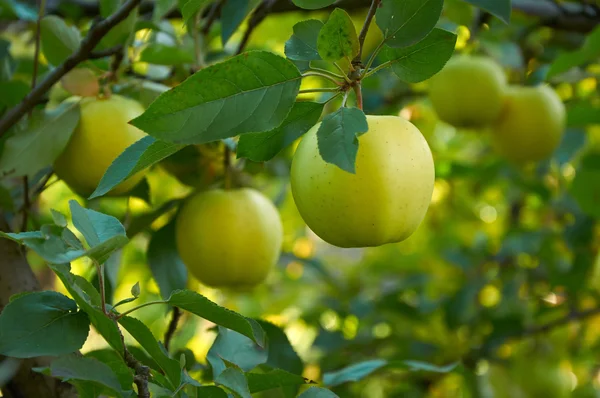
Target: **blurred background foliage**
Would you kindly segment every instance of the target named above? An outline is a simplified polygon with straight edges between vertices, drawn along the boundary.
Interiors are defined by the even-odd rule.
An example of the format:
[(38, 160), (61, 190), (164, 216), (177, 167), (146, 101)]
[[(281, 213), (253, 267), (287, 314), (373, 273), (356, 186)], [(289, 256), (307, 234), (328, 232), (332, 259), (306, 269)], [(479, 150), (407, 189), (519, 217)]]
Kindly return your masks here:
[[(458, 33), (457, 53), (489, 55), (503, 66), (511, 83), (528, 85), (547, 81), (567, 104), (568, 128), (561, 146), (548, 161), (523, 167), (513, 166), (496, 154), (484, 132), (458, 129), (438, 121), (427, 97), (428, 83), (403, 84), (386, 69), (364, 83), (365, 111), (371, 114), (398, 114), (412, 121), (422, 131), (432, 149), (437, 173), (431, 206), (421, 227), (406, 242), (365, 249), (340, 249), (326, 244), (306, 228), (293, 203), (288, 176), (293, 146), (265, 164), (239, 158), (235, 163), (241, 177), (268, 195), (279, 208), (285, 229), (284, 254), (266, 282), (252, 291), (238, 292), (208, 289), (190, 278), (187, 286), (244, 315), (264, 319), (282, 327), (304, 363), (304, 376), (321, 381), (326, 374), (368, 359), (419, 360), (442, 366), (457, 362), (461, 364), (449, 373), (413, 372), (385, 366), (361, 380), (332, 387), (340, 397), (600, 397), (600, 123), (600, 28), (588, 33), (555, 29), (539, 18), (515, 10), (508, 26), (462, 1), (447, 0), (439, 26)], [(108, 268), (112, 302), (129, 297), (131, 288), (138, 281), (142, 287), (141, 302), (159, 299), (159, 285), (151, 274), (148, 246), (154, 234), (174, 217), (178, 203), (194, 190), (217, 184), (222, 177), (222, 146), (214, 145), (187, 148), (146, 173), (149, 190), (130, 197), (88, 200), (87, 207), (117, 216), (135, 236)], [(150, 23), (138, 25), (129, 50), (127, 68), (114, 90), (149, 104), (166, 86), (173, 86), (189, 76), (194, 45), (181, 18), (163, 19), (155, 14)], [(0, 16), (10, 18), (9, 12), (21, 13), (22, 23), (4, 22), (0, 40), (0, 60), (12, 69), (12, 79), (0, 81), (1, 107), (9, 107), (27, 92), (32, 69), (33, 48), (30, 7), (3, 0)], [(281, 55), (295, 23), (308, 18), (327, 19), (327, 11), (272, 13), (254, 31), (246, 48), (270, 50)], [(173, 350), (184, 350), (198, 362), (187, 360), (189, 368), (200, 372), (215, 335), (210, 323), (185, 315), (171, 344)], [(68, 214), (68, 200), (87, 202), (52, 177), (48, 188), (41, 193), (31, 221), (39, 225), (52, 222), (50, 208)], [(234, 53), (245, 29), (237, 29), (224, 48), (221, 44), (221, 25), (216, 23), (202, 44), (206, 64)], [(136, 315), (158, 336), (163, 336), (170, 317), (163, 306), (142, 308)], [(92, 23), (79, 6), (66, 0), (56, 5), (67, 21), (84, 30)], [(45, 289), (66, 290), (35, 253), (27, 254)], [(559, 61), (580, 50), (584, 44), (592, 55), (579, 65), (562, 67)], [(94, 281), (94, 269), (85, 258), (73, 263), (73, 271)], [(103, 340), (92, 332), (82, 351), (86, 353), (107, 347)], [(70, 95), (57, 84), (48, 99), (50, 105)], [(380, 32), (373, 26), (367, 40), (367, 54), (378, 44)], [(350, 10), (359, 30), (367, 9)], [(304, 79), (302, 89), (321, 87), (318, 79)], [(106, 72), (108, 65), (94, 61), (85, 65)], [(20, 198), (2, 198), (3, 202), (18, 209)], [(40, 74), (47, 72), (47, 60), (41, 59)], [(327, 97), (310, 94), (306, 98), (323, 99)]]

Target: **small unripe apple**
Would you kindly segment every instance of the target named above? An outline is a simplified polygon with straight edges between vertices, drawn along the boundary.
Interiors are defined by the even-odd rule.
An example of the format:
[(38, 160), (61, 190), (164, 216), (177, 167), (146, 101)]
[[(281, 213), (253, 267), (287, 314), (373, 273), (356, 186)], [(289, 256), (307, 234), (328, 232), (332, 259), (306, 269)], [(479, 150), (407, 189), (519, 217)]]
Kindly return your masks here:
[[(136, 101), (117, 95), (113, 95), (109, 98), (100, 99), (93, 97), (83, 98), (80, 103), (80, 120), (66, 147), (56, 160), (54, 164), (54, 170), (59, 178), (65, 181), (68, 186), (82, 196), (88, 196), (95, 190), (104, 174), (113, 161), (128, 147), (146, 135), (143, 131), (127, 123), (144, 112), (144, 108)], [(108, 195), (114, 195), (123, 194), (131, 190), (143, 177), (143, 173), (138, 173), (115, 187)]]
[(505, 105), (500, 117), (492, 129), (493, 139), (495, 146), (500, 153), (508, 159), (516, 163), (523, 163), (542, 160), (551, 156), (561, 142), (565, 127), (566, 115), (565, 107), (554, 90), (547, 86), (529, 87), (521, 87), (513, 86), (507, 91)]
[(212, 287), (242, 289), (257, 285), (264, 280), (279, 258), (283, 237), (283, 228), (278, 211), (269, 199), (254, 189), (244, 188), (235, 190), (213, 190), (201, 192), (191, 197), (185, 204), (177, 216), (176, 227), (176, 239), (178, 251), (189, 272), (205, 285)]
[(317, 132), (320, 124), (316, 125), (304, 136), (297, 149), (293, 159), (291, 174), (291, 186), (297, 208), (308, 226), (320, 237), (331, 244), (341, 247), (367, 247), (402, 241), (411, 235), (423, 220), (431, 200), (434, 182), (434, 164), (428, 144), (418, 129), (406, 119), (393, 116), (367, 116), (369, 131), (358, 138), (359, 146), (356, 161), (356, 174), (349, 173), (332, 164), (326, 163), (319, 154)]
[(459, 56), (450, 60), (438, 74), (431, 78), (429, 86), (429, 97), (438, 116), (442, 120), (456, 127), (475, 128), (483, 127), (492, 123), (498, 118), (503, 106), (506, 77), (502, 68), (491, 59), (479, 56)]

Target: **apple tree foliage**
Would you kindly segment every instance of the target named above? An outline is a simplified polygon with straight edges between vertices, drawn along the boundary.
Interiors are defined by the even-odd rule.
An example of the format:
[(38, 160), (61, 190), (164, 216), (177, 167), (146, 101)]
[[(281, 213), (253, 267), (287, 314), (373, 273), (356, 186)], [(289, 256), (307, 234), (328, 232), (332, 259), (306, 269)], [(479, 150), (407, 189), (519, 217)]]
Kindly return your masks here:
[[(97, 6), (75, 2), (41, 2), (42, 11), (28, 2), (0, 0), (0, 17), (4, 31), (0, 37), (0, 118), (5, 118), (25, 103), (29, 109), (0, 136), (0, 208), (5, 225), (0, 237), (20, 245), (43, 282), (41, 291), (24, 290), (0, 305), (0, 388), (10, 383), (23, 359), (49, 356), (47, 363), (32, 370), (69, 383), (81, 397), (304, 397), (487, 396), (488, 390), (502, 391), (509, 396), (544, 396), (534, 383), (550, 385), (548, 381), (514, 375), (535, 357), (566, 374), (572, 396), (596, 396), (600, 336), (594, 315), (600, 314), (600, 224), (600, 101), (597, 87), (600, 53), (600, 8), (593, 1), (427, 0), (339, 1), (327, 0), (158, 0), (147, 2), (100, 0)], [(352, 174), (358, 147), (357, 137), (366, 132), (366, 115), (399, 113), (420, 127), (434, 153), (437, 178), (431, 207), (422, 228), (408, 242), (365, 250), (340, 250), (318, 243), (305, 229), (290, 199), (288, 174), (292, 145), (319, 120), (319, 151), (323, 159)], [(189, 148), (216, 144), (238, 154), (233, 178), (264, 186), (281, 210), (286, 226), (286, 244), (275, 277), (253, 292), (197, 292), (176, 252), (172, 221), (179, 205), (190, 192), (161, 169), (163, 162), (175, 159), (183, 168), (214, 167), (210, 159), (186, 159)], [(426, 98), (426, 81), (440, 70), (455, 52), (488, 54), (509, 71), (511, 82), (528, 85), (551, 84), (560, 94), (568, 108), (568, 128), (563, 142), (551, 159), (527, 168), (513, 166), (495, 154), (485, 136), (452, 128), (437, 121)], [(76, 197), (65, 188), (56, 191), (50, 166), (67, 143), (79, 120), (78, 102), (65, 98), (85, 94), (92, 86), (134, 98), (146, 105), (146, 112), (129, 122), (149, 134), (125, 150), (112, 164), (89, 199)], [(33, 100), (32, 75), (39, 85), (82, 53), (74, 71)], [(146, 173), (146, 180), (125, 198), (104, 198), (111, 189), (138, 171)], [(133, 3), (121, 20), (89, 44), (98, 20), (108, 21)], [(13, 266), (0, 250), (0, 271)], [(39, 40), (41, 58), (36, 59), (30, 39)], [(221, 184), (223, 175), (217, 172), (210, 184)]]

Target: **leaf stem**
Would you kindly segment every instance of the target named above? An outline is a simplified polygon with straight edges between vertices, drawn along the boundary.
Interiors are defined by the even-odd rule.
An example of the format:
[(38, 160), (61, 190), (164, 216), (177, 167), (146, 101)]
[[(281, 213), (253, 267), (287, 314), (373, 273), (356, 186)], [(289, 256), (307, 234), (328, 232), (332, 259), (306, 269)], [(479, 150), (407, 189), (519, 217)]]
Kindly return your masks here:
[(346, 105), (347, 100), (349, 95), (349, 91), (348, 90), (344, 92), (344, 95), (342, 101), (341, 107), (345, 107)]
[(326, 79), (330, 81), (339, 86), (341, 86), (344, 84), (327, 74), (325, 74), (318, 72), (312, 71), (308, 71), (304, 73), (303, 72), (302, 77), (315, 76), (321, 77)]
[[(367, 77), (372, 75), (374, 72), (369, 74), (369, 70), (374, 62), (377, 56), (383, 47), (385, 43), (384, 39), (376, 48), (369, 59), (361, 77), (361, 79), (363, 79)], [(385, 62), (384, 64), (380, 65), (376, 68), (375, 67), (375, 71), (381, 69), (382, 65), (386, 64)], [(388, 64), (389, 64), (389, 60), (387, 63)], [(386, 65), (386, 67), (388, 66), (390, 65)]]
[(375, 68), (368, 72), (365, 72), (365, 73), (362, 78), (366, 78), (374, 74), (380, 70), (388, 67), (391, 66), (392, 62), (393, 61), (388, 61), (379, 65)]
[(344, 75), (335, 73), (328, 70), (314, 67), (311, 66), (308, 70), (309, 71), (313, 71), (329, 75), (330, 76), (339, 79), (344, 79)]
[(105, 315), (109, 315), (106, 309), (106, 297), (104, 279), (104, 265), (99, 263), (96, 260), (92, 259), (97, 271), (99, 288), (101, 297), (101, 306), (102, 310)]
[(352, 84), (352, 82), (343, 69), (337, 62), (333, 62), (334, 66), (342, 73), (342, 76), (341, 76), (348, 84)]
[(314, 93), (327, 92), (336, 92), (341, 91), (337, 88), (313, 88), (315, 89), (310, 89), (300, 90), (299, 93), (300, 94)]
[(157, 301), (152, 301), (141, 304), (126, 311), (122, 313), (115, 317), (116, 321), (117, 320), (135, 311), (148, 306), (158, 304), (165, 304), (168, 302), (164, 300), (159, 300)]
[(361, 62), (364, 43), (371, 23), (382, 0), (373, 0), (370, 7), (364, 23), (358, 37), (359, 43), (359, 52), (352, 62), (354, 64), (360, 64)]

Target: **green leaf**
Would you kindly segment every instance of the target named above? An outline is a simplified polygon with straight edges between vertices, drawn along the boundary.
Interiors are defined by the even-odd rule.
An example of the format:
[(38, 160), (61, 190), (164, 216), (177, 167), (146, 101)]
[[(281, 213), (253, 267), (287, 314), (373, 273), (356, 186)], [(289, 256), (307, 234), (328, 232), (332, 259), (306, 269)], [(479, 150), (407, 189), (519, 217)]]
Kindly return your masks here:
[(337, 0), (293, 0), (293, 3), (297, 6), (304, 9), (313, 10), (327, 7), (333, 4)]
[(156, 0), (154, 6), (152, 18), (153, 21), (158, 22), (165, 16), (177, 5), (178, 1), (176, 0)]
[(388, 46), (396, 48), (408, 46), (417, 43), (428, 35), (435, 26), (440, 17), (443, 6), (443, 0), (387, 0), (382, 2), (376, 13), (376, 23), (384, 34), (385, 42)]
[(183, 19), (184, 22), (188, 22), (190, 18), (198, 13), (210, 0), (188, 0), (181, 8)]
[(440, 373), (447, 373), (453, 370), (458, 366), (458, 362), (451, 363), (447, 365), (441, 366), (436, 365), (421, 361), (413, 360), (405, 360), (398, 363), (400, 366), (393, 362), (389, 363), (393, 367), (406, 367), (413, 371), (422, 371)]
[(171, 382), (173, 387), (179, 386), (181, 379), (181, 370), (179, 366), (179, 362), (169, 357), (148, 328), (148, 327), (136, 318), (126, 316), (119, 319), (119, 324), (125, 328), (132, 336), (144, 349), (150, 356), (160, 367)]
[(510, 23), (511, 11), (511, 0), (463, 0), (469, 3), (483, 9), (487, 11), (501, 20), (506, 24)]
[(569, 103), (567, 109), (567, 126), (572, 127), (579, 127), (594, 124), (600, 124), (600, 107), (592, 104), (588, 101), (581, 101), (579, 102)]
[(366, 117), (363, 111), (357, 108), (350, 108), (342, 107), (324, 118), (317, 132), (318, 144), (319, 152), (324, 161), (333, 164), (350, 173), (355, 173), (355, 162), (359, 144), (357, 137), (368, 131), (368, 126)]
[(310, 383), (305, 378), (299, 375), (293, 374), (281, 369), (274, 369), (264, 373), (246, 373), (246, 377), (249, 389), (251, 393), (255, 393), (276, 388), (291, 386), (298, 386)]
[(32, 22), (37, 20), (37, 13), (35, 9), (28, 4), (15, 0), (0, 0), (0, 19), (12, 19), (16, 18), (21, 20), (28, 21)]
[(4, 210), (9, 212), (13, 212), (15, 208), (13, 199), (10, 190), (5, 187), (1, 185), (0, 186), (0, 211)]
[(227, 369), (217, 376), (214, 381), (218, 385), (222, 385), (232, 391), (241, 398), (252, 398), (249, 389), (247, 380), (242, 371), (238, 369), (232, 367)]
[(343, 9), (336, 8), (331, 14), (327, 21), (320, 30), (318, 34), (317, 45), (319, 55), (322, 59), (332, 61), (337, 61), (343, 58), (352, 59), (358, 54), (360, 47), (355, 27), (349, 15)]
[(17, 234), (13, 233), (5, 233), (0, 231), (0, 237), (8, 238), (26, 246), (34, 251), (51, 264), (64, 264), (72, 261), (85, 255), (85, 250), (79, 248), (75, 248), (65, 241), (62, 237), (62, 232), (46, 230), (44, 235), (38, 231), (34, 232)]
[(225, 391), (218, 387), (214, 386), (203, 386), (196, 389), (195, 388), (196, 395), (197, 397), (208, 398), (228, 398), (228, 394)]
[(283, 149), (290, 145), (315, 125), (318, 121), (324, 108), (324, 104), (313, 102), (296, 102), (289, 114), (282, 124), (271, 131), (256, 133), (249, 133), (241, 136), (238, 143), (237, 153), (238, 157), (245, 157), (258, 162), (270, 160)]
[(173, 293), (166, 303), (190, 312), (216, 324), (237, 332), (251, 339), (261, 347), (265, 347), (266, 341), (265, 333), (257, 322), (252, 319), (243, 316), (226, 308), (219, 306), (198, 293), (187, 290), (178, 290)]
[(103, 389), (105, 388), (121, 397), (128, 397), (132, 395), (132, 391), (123, 391), (119, 382), (117, 376), (109, 366), (93, 358), (83, 357), (74, 354), (60, 357), (53, 361), (50, 366), (50, 376), (58, 378), (66, 382), (77, 381), (83, 381), (95, 384)]
[(338, 371), (326, 373), (323, 376), (323, 383), (328, 386), (336, 386), (348, 382), (361, 380), (386, 365), (388, 361), (376, 359), (378, 360), (370, 360), (351, 365)]
[(133, 370), (128, 367), (121, 356), (115, 351), (111, 349), (102, 349), (89, 352), (85, 354), (85, 357), (93, 358), (102, 362), (110, 367), (115, 373), (120, 383), (122, 389), (126, 390), (131, 388), (134, 379)]
[(49, 264), (50, 268), (54, 271), (61, 280), (65, 287), (81, 309), (87, 313), (91, 323), (98, 332), (109, 344), (112, 347), (120, 353), (124, 353), (120, 332), (115, 322), (106, 316), (97, 306), (96, 301), (90, 297), (90, 292), (93, 291), (92, 296), (100, 294), (92, 287), (83, 285), (79, 276), (79, 281), (70, 271), (70, 266), (66, 264)]
[(76, 302), (57, 292), (50, 291), (34, 292), (14, 299), (6, 306), (0, 314), (0, 354), (12, 357), (23, 358), (28, 358), (40, 356), (54, 356), (70, 353), (80, 349), (87, 338), (89, 330), (89, 321), (87, 315), (83, 312), (78, 310)]
[(547, 78), (550, 78), (560, 74), (566, 72), (572, 68), (593, 61), (599, 57), (600, 57), (600, 27), (596, 27), (587, 37), (581, 48), (575, 51), (561, 53), (552, 63), (548, 72)]
[(125, 236), (125, 230), (122, 224), (114, 217), (89, 209), (83, 208), (76, 200), (70, 200), (69, 204), (72, 216), (74, 226), (82, 233), (88, 244), (92, 247), (96, 246), (104, 242), (113, 237), (118, 235)]
[(66, 227), (67, 225), (67, 221), (66, 216), (62, 213), (53, 209), (51, 209), (51, 213), (53, 220), (55, 224), (62, 227)]
[(153, 233), (148, 246), (147, 255), (148, 262), (153, 276), (159, 287), (161, 295), (164, 299), (168, 299), (175, 290), (185, 289), (188, 278), (187, 268), (181, 259), (177, 250), (175, 239), (175, 223), (171, 222), (159, 230)]
[[(106, 49), (123, 43), (128, 40), (135, 27), (137, 19), (137, 7), (121, 22), (111, 29), (109, 31), (102, 39), (96, 49)], [(124, 0), (102, 0), (107, 3), (107, 7), (101, 7), (101, 15), (103, 18), (107, 18), (117, 10), (124, 2)]]
[(228, 41), (235, 32), (257, 3), (255, 0), (225, 0), (225, 1), (221, 9), (221, 15), (220, 19), (221, 23), (221, 34), (222, 44), (224, 48)]
[(600, 219), (600, 206), (597, 205), (600, 203), (600, 184), (597, 183), (600, 181), (600, 154), (596, 154), (592, 153), (583, 158), (570, 188), (570, 192), (577, 201), (583, 211), (593, 217)]
[(78, 29), (74, 26), (70, 27), (60, 17), (52, 15), (47, 15), (41, 21), (41, 34), (40, 38), (42, 51), (47, 60), (53, 65), (58, 66), (63, 62), (74, 52), (78, 49), (81, 41), (81, 36)]
[(101, 264), (107, 261), (112, 254), (123, 247), (129, 242), (128, 238), (124, 235), (116, 235), (91, 248), (85, 252), (85, 256), (90, 258)]
[(158, 140), (150, 136), (146, 136), (136, 142), (127, 148), (115, 159), (106, 171), (95, 190), (90, 197), (90, 199), (102, 196), (110, 191), (116, 186), (131, 176), (141, 171), (178, 151), (183, 148), (183, 145), (177, 145)]
[(149, 212), (143, 213), (136, 217), (132, 218), (131, 222), (127, 230), (127, 235), (132, 238), (141, 232), (146, 230), (150, 228), (152, 223), (157, 219), (172, 210), (176, 208), (183, 199), (174, 199), (164, 203), (158, 208)]
[(260, 51), (251, 51), (232, 58), (224, 62), (210, 66), (197, 72), (178, 86), (158, 97), (142, 115), (130, 123), (157, 138), (170, 142), (194, 144), (204, 143), (245, 133), (270, 130), (282, 123), (293, 105), (299, 89), (301, 75), (296, 67), (290, 61), (271, 53)]
[(385, 58), (390, 61), (393, 72), (403, 81), (411, 83), (417, 83), (425, 80), (431, 77), (440, 71), (453, 54), (454, 49), (457, 38), (455, 34), (449, 32), (441, 29), (435, 28), (426, 38), (414, 45), (407, 47), (394, 49), (388, 47), (385, 52)]
[(320, 31), (324, 25), (321, 21), (313, 19), (297, 22), (293, 28), (293, 34), (289, 40), (285, 43), (285, 54), (287, 58), (299, 61), (321, 60), (317, 47), (317, 43)]
[(140, 61), (158, 65), (169, 65), (167, 66), (189, 64), (194, 62), (194, 54), (183, 47), (179, 47), (158, 43), (151, 43), (140, 53)]
[(52, 164), (64, 149), (79, 121), (80, 116), (79, 103), (72, 101), (65, 101), (59, 107), (34, 114), (23, 130), (19, 130), (12, 136), (6, 140), (0, 161), (0, 175), (21, 176), (33, 177), (38, 171)]
[(336, 394), (329, 390), (323, 388), (317, 387), (311, 387), (298, 396), (298, 398), (339, 398)]
[(30, 85), (20, 80), (9, 80), (11, 81), (0, 82), (0, 92), (2, 92), (2, 96), (0, 96), (0, 104), (7, 107), (11, 107), (15, 106), (20, 103), (23, 99), (31, 90)]
[(304, 369), (303, 363), (301, 359), (294, 349), (286, 335), (282, 329), (275, 325), (266, 321), (258, 320), (258, 322), (266, 333), (268, 338), (269, 352), (266, 364), (273, 368), (279, 368), (295, 374), (302, 374)]
[(257, 366), (266, 362), (268, 357), (268, 351), (263, 348), (258, 346), (249, 338), (229, 329), (219, 326), (218, 331), (218, 335), (210, 349), (207, 355), (207, 361), (211, 364), (213, 375), (215, 378), (228, 368), (226, 362), (232, 363), (236, 365), (244, 371), (249, 371)]

